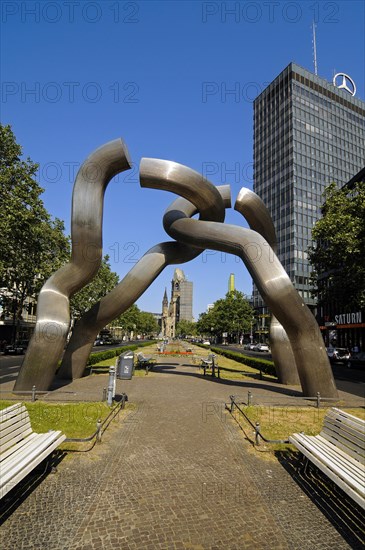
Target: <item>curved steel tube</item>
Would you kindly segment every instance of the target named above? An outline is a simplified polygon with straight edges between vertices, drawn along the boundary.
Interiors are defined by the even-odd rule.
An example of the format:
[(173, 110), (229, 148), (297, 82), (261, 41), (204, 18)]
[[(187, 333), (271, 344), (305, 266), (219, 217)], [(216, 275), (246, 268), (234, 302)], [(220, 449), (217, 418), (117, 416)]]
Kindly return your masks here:
[[(246, 188), (242, 188), (238, 195), (234, 208), (243, 215), (248, 222), (251, 229), (261, 234), (269, 244), (275, 253), (277, 253), (277, 241), (275, 228), (268, 210), (263, 202), (257, 194)], [(270, 326), (270, 343), (272, 356), (276, 369), (279, 381), (284, 384), (293, 385), (299, 385), (300, 381), (291, 344), (284, 328), (274, 315), (272, 315)]]
[(34, 384), (38, 390), (47, 390), (51, 383), (65, 345), (70, 322), (69, 299), (75, 292), (87, 284), (96, 274), (100, 266), (102, 255), (102, 224), (104, 192), (109, 182), (116, 174), (131, 168), (127, 146), (119, 139), (110, 142), (97, 149), (85, 160), (76, 177), (73, 191), (72, 208), (72, 252), (71, 261), (52, 275), (43, 286), (38, 299), (36, 327), (15, 385), (14, 390), (30, 390)]
[[(137, 263), (116, 287), (91, 308), (76, 324), (71, 339), (65, 352), (59, 374), (59, 378), (74, 379), (82, 376), (96, 336), (100, 330), (130, 307), (152, 283), (167, 265), (184, 263), (193, 259), (201, 253), (203, 249), (175, 242), (165, 242), (152, 247)], [(181, 198), (176, 199), (169, 208), (184, 217), (191, 218), (198, 210), (201, 219), (217, 221), (224, 221), (225, 209), (231, 207), (230, 189), (228, 185), (216, 187), (196, 172), (185, 166), (169, 161), (154, 159), (142, 159), (140, 170), (141, 187), (149, 186), (154, 187), (156, 181), (162, 182), (163, 188), (172, 192), (180, 194), (184, 190), (191, 201)]]
[(290, 341), (293, 350), (304, 395), (315, 396), (317, 392), (326, 397), (338, 397), (337, 391), (323, 340), (316, 322), (312, 314), (294, 288), (287, 274), (267, 241), (258, 233), (250, 229), (216, 223), (183, 218), (177, 213), (169, 210), (164, 216), (164, 227), (168, 234), (173, 238), (185, 243), (227, 252), (237, 255), (242, 259), (256, 284), (263, 299), (285, 329)]

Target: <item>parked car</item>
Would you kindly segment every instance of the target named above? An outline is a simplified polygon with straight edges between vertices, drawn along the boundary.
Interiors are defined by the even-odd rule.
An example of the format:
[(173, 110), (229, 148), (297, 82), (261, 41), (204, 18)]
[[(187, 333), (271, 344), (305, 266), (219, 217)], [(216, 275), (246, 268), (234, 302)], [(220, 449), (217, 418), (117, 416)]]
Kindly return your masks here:
[(104, 341), (100, 339), (96, 339), (94, 342), (94, 346), (100, 346), (104, 345)]
[(203, 345), (211, 346), (209, 345), (211, 345), (209, 340), (205, 340), (204, 342), (203, 340)]
[(365, 352), (360, 352), (356, 354), (355, 354), (346, 361), (346, 367), (351, 368), (361, 368), (365, 367)]
[(258, 345), (254, 347), (255, 351), (264, 352), (269, 352), (269, 346), (266, 344), (256, 344)]
[(15, 343), (8, 345), (5, 346), (4, 353), (6, 355), (19, 355), (24, 354), (28, 346), (28, 341), (19, 341)]
[(247, 344), (244, 347), (244, 349), (250, 350), (254, 350), (255, 349), (257, 344), (251, 343)]
[(331, 362), (335, 363), (336, 362), (345, 362), (350, 359), (351, 355), (349, 350), (346, 348), (339, 348), (335, 347), (337, 348), (327, 348), (327, 354)]

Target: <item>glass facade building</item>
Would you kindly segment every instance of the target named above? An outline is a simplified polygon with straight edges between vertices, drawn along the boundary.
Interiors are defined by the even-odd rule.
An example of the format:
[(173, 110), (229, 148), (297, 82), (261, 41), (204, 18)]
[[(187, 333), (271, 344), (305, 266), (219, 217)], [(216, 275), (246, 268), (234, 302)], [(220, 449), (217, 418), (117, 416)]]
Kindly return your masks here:
[[(315, 302), (310, 293), (309, 277), (311, 269), (307, 256), (307, 250), (311, 243), (311, 229), (320, 215), (320, 207), (323, 202), (323, 191), (328, 184), (334, 181), (341, 187), (364, 166), (365, 152), (365, 103), (342, 89), (291, 62), (254, 101), (254, 190), (261, 198), (269, 210), (276, 228), (278, 243), (278, 256), (294, 285), (309, 306), (314, 306)], [(253, 306), (258, 309), (264, 306), (255, 286), (253, 292)]]

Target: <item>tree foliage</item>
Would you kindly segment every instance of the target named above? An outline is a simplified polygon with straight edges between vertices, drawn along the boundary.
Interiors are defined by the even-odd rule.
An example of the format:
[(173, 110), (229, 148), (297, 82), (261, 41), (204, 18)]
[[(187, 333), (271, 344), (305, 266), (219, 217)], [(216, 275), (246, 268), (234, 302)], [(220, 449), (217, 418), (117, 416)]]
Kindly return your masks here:
[(0, 249), (0, 274), (1, 300), (4, 311), (13, 317), (14, 326), (20, 321), (26, 298), (34, 296), (38, 292), (45, 281), (51, 274), (67, 261), (69, 254), (69, 240), (64, 234), (64, 225), (61, 220), (51, 218), (40, 197), (44, 190), (40, 187), (35, 178), (38, 165), (30, 160), (21, 158), (22, 152), (21, 146), (17, 143), (10, 126), (4, 126), (0, 124), (0, 202), (1, 206), (0, 227), (1, 240)]
[(145, 335), (152, 334), (158, 332), (158, 324), (155, 318), (152, 313), (144, 312), (140, 310), (136, 304), (133, 304), (130, 308), (111, 323), (112, 326), (117, 326), (121, 327), (126, 335), (131, 332)]
[(193, 336), (197, 335), (197, 328), (196, 323), (191, 321), (185, 320), (181, 320), (177, 323), (176, 328), (176, 336), (181, 337), (189, 336)]
[(119, 278), (117, 274), (110, 269), (109, 256), (106, 254), (102, 260), (100, 268), (93, 280), (88, 285), (84, 287), (73, 296), (70, 301), (71, 313), (75, 319), (79, 318), (97, 302), (106, 294), (114, 288), (119, 283)]
[(314, 287), (313, 294), (317, 297), (319, 305), (332, 302), (338, 306), (344, 311), (351, 311), (365, 306), (365, 183), (359, 183), (351, 190), (344, 188), (338, 189), (335, 184), (328, 185), (324, 195), (325, 202), (322, 208), (322, 218), (316, 222), (312, 232), (314, 244), (309, 249), (309, 259), (313, 268), (311, 280)]
[(244, 333), (249, 331), (254, 314), (254, 312), (249, 303), (240, 291), (235, 290), (227, 293), (224, 299), (220, 299), (214, 303), (214, 307), (206, 313), (200, 315), (197, 325), (198, 331), (202, 334), (212, 334), (221, 337), (223, 332), (227, 332), (230, 336), (230, 338), (238, 340), (239, 336)]

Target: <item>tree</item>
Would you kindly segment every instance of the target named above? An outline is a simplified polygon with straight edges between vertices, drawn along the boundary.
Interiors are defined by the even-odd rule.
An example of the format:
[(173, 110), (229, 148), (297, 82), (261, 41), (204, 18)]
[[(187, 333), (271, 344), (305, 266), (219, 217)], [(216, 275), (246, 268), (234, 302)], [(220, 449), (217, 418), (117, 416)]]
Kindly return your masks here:
[(227, 332), (232, 340), (238, 341), (241, 334), (249, 332), (254, 314), (254, 312), (249, 303), (240, 291), (235, 290), (227, 293), (224, 299), (220, 299), (214, 303), (214, 306), (206, 313), (201, 314), (197, 325), (200, 333), (205, 334), (213, 334), (221, 338), (223, 332)]
[(129, 335), (131, 332), (145, 335), (158, 332), (158, 325), (156, 320), (152, 313), (144, 312), (140, 310), (136, 304), (134, 304), (110, 324), (111, 326), (122, 327), (125, 336)]
[(177, 323), (176, 328), (176, 336), (180, 337), (191, 336), (195, 336), (197, 333), (197, 327), (196, 323), (191, 321), (185, 320), (181, 320)]
[(0, 248), (0, 273), (1, 303), (5, 314), (11, 315), (13, 319), (13, 339), (17, 339), (17, 333), (26, 299), (35, 295), (49, 276), (67, 261), (70, 251), (69, 239), (64, 235), (64, 225), (61, 220), (51, 218), (40, 197), (44, 190), (38, 184), (34, 177), (39, 166), (28, 158), (24, 161), (21, 157), (22, 150), (9, 126), (0, 125), (0, 202), (2, 209), (0, 220), (1, 243)]
[(125, 335), (131, 332), (136, 330), (139, 315), (140, 311), (137, 305), (135, 303), (122, 314), (111, 322), (111, 326), (120, 326), (123, 330)]
[(143, 335), (148, 335), (153, 334), (158, 332), (158, 324), (156, 319), (152, 313), (146, 312), (141, 311), (139, 317), (137, 325), (139, 334), (140, 333)]
[(71, 298), (70, 303), (71, 313), (74, 318), (79, 318), (97, 302), (107, 293), (113, 289), (119, 283), (119, 278), (117, 274), (110, 269), (109, 256), (106, 254), (102, 260), (100, 268), (93, 280), (79, 291)]
[(315, 223), (312, 233), (314, 244), (308, 251), (308, 256), (313, 268), (311, 276), (311, 282), (314, 288), (312, 293), (318, 300), (319, 305), (333, 303), (340, 307), (342, 311), (352, 311), (365, 306), (365, 196), (365, 182), (356, 184), (352, 190), (344, 188), (338, 189), (334, 183), (327, 187), (324, 194), (324, 204), (322, 208), (322, 218)]

